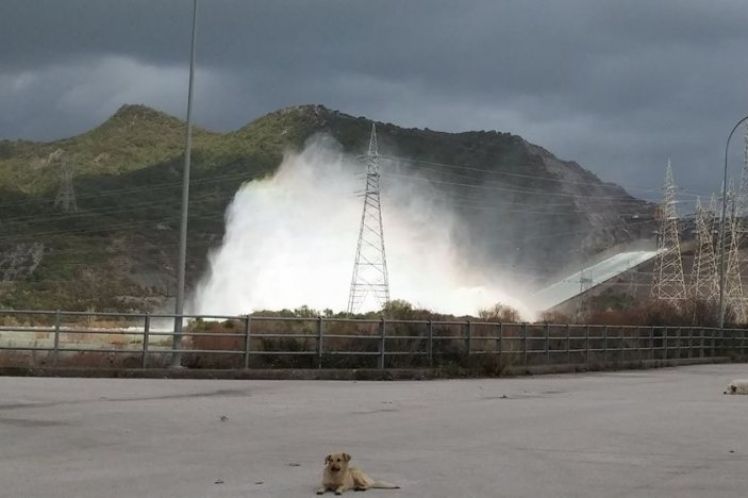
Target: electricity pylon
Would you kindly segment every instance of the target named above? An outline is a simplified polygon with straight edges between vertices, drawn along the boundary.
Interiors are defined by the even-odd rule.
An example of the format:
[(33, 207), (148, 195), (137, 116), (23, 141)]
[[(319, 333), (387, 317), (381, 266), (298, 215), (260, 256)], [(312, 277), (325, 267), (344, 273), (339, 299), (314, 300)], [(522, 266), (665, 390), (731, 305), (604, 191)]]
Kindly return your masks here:
[(711, 227), (710, 227), (713, 232), (717, 229), (716, 222), (717, 224), (717, 210), (718, 208), (716, 196), (713, 192), (709, 202), (708, 211), (710, 213), (711, 219)]
[[(742, 218), (748, 215), (748, 124), (746, 124), (746, 130), (744, 140), (744, 163), (741, 174), (741, 179), (740, 188), (738, 192), (737, 199), (736, 213), (739, 218)], [(741, 226), (741, 231), (744, 231), (744, 227)]]
[(694, 299), (712, 302), (717, 300), (719, 293), (717, 270), (714, 247), (713, 228), (714, 211), (703, 208), (700, 198), (696, 200), (696, 238), (697, 246), (693, 261), (691, 295)]
[(740, 251), (741, 244), (746, 234), (747, 229), (744, 219), (748, 214), (748, 127), (747, 125), (744, 138), (744, 164), (742, 169), (739, 190), (735, 193), (733, 184), (729, 185), (728, 199), (722, 202), (728, 202), (726, 218), (726, 232), (725, 249), (727, 253), (725, 276), (725, 299), (733, 311), (735, 320), (739, 323), (745, 323), (748, 313), (747, 305), (742, 285)]
[(659, 237), (659, 251), (656, 263), (651, 293), (652, 297), (677, 305), (686, 298), (686, 291), (684, 279), (679, 237), (678, 218), (676, 207), (676, 190), (670, 160), (668, 160), (665, 180), (663, 201), (659, 209), (660, 226)]
[(53, 153), (50, 157), (51, 161), (59, 163), (60, 179), (60, 185), (54, 203), (54, 207), (59, 208), (66, 213), (73, 213), (78, 211), (73, 184), (73, 175), (72, 168), (69, 162), (65, 159), (63, 151), (59, 150)]
[(726, 220), (728, 232), (727, 264), (725, 278), (725, 294), (727, 302), (730, 306), (734, 314), (734, 319), (739, 323), (745, 323), (746, 319), (745, 301), (742, 284), (739, 250), (742, 232), (740, 218), (737, 214), (737, 203), (736, 196), (733, 185), (730, 185), (728, 196), (728, 215)]
[(388, 274), (385, 249), (381, 207), (381, 178), (379, 168), (379, 160), (376, 127), (372, 124), (369, 146), (366, 156), (366, 188), (364, 196), (364, 201), (347, 309), (348, 313), (355, 313), (368, 300), (372, 300), (382, 307), (390, 300)]

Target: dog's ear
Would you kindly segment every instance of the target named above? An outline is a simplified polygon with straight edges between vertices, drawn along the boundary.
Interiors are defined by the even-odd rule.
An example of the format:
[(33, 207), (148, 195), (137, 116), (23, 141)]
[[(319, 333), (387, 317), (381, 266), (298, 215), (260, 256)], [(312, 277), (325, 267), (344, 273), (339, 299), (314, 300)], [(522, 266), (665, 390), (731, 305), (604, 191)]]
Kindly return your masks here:
[(333, 459), (332, 455), (327, 455), (325, 459), (325, 464), (328, 464), (333, 461), (331, 460)]
[(351, 455), (347, 454), (348, 453), (343, 453), (343, 457), (346, 462), (349, 462), (351, 459)]

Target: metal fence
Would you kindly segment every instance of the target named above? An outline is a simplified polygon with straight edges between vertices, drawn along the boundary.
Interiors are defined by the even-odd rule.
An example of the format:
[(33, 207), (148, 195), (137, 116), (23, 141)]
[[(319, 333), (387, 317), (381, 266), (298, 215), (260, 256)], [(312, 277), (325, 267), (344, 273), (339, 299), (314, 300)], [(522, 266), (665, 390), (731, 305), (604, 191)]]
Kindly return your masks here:
[[(635, 361), (725, 357), (745, 358), (748, 354), (748, 330), (693, 327), (609, 326), (600, 325), (505, 323), (470, 321), (445, 321), (279, 317), (140, 314), (0, 310), (0, 366), (27, 366), (156, 368), (169, 366), (176, 356), (183, 366), (195, 368), (357, 368), (430, 367), (454, 364), (466, 366), (485, 364), (500, 366), (520, 366), (582, 364), (606, 364)], [(174, 319), (183, 319), (183, 331), (175, 340)]]

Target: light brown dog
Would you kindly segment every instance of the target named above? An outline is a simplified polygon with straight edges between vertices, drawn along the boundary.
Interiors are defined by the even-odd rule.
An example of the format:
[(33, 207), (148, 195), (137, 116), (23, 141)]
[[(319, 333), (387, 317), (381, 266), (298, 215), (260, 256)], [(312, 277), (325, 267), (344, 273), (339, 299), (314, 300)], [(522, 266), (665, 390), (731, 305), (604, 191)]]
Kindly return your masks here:
[(725, 394), (748, 394), (748, 379), (741, 380), (733, 380), (728, 386), (728, 388), (725, 392)]
[(381, 481), (376, 481), (357, 468), (349, 467), (348, 463), (352, 457), (346, 453), (335, 453), (327, 456), (325, 460), (325, 469), (323, 473), (322, 484), (317, 491), (318, 496), (328, 491), (334, 491), (336, 495), (340, 495), (344, 492), (352, 489), (358, 491), (364, 491), (371, 488), (390, 489), (399, 489), (399, 486)]

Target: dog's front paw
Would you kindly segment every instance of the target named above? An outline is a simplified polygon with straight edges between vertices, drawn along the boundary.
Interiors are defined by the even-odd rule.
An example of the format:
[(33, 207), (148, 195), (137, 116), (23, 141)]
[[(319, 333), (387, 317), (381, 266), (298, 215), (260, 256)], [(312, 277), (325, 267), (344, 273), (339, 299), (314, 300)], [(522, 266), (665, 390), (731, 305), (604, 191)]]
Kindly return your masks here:
[(342, 495), (342, 492), (341, 491), (337, 491), (336, 489), (335, 494), (336, 495)]

